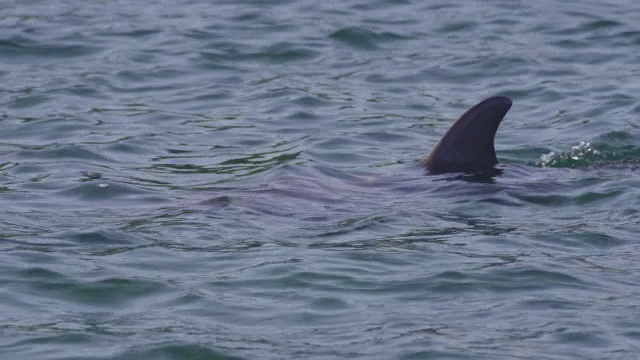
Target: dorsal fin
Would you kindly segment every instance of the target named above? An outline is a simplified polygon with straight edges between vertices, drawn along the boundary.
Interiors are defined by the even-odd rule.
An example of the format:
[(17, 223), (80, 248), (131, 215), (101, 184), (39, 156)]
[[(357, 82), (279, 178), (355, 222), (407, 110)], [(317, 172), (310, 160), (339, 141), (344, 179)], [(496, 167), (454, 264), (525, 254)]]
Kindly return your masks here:
[(500, 123), (512, 105), (511, 101), (508, 97), (496, 96), (485, 100), (472, 107), (457, 120), (443, 137), (423, 164), (431, 174), (454, 172), (477, 173), (490, 170), (497, 164), (497, 160), (494, 145), (495, 134)]

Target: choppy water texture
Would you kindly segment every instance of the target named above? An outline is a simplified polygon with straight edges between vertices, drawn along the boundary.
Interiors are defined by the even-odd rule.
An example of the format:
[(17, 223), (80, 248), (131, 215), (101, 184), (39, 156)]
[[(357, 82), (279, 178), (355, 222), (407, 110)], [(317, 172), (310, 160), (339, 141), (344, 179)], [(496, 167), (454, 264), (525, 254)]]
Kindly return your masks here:
[[(640, 3), (632, 1), (455, 2), (389, 1), (122, 1), (2, 1), (0, 8), (0, 349), (1, 359), (144, 359), (287, 358), (446, 359), (635, 358), (640, 350), (639, 206), (640, 112)], [(515, 101), (496, 138), (503, 173), (489, 181), (425, 175), (418, 164), (458, 115), (483, 98), (501, 93)]]

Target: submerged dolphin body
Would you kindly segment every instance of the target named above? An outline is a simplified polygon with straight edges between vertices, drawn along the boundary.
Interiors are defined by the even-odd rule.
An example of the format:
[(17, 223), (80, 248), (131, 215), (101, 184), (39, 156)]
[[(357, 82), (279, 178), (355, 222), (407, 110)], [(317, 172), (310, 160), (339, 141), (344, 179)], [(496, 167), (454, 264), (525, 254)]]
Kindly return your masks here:
[(457, 172), (474, 174), (489, 173), (494, 171), (494, 166), (498, 163), (494, 146), (494, 138), (499, 125), (512, 104), (509, 98), (502, 96), (497, 96), (485, 100), (475, 105), (465, 113), (455, 122), (422, 164), (432, 174), (436, 174)]

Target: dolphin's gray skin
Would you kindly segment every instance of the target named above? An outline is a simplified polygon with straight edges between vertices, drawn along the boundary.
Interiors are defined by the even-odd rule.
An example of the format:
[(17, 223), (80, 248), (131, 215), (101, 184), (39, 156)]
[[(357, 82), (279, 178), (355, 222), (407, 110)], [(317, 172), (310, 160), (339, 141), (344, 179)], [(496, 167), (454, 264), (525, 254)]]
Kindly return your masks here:
[(450, 173), (455, 172), (477, 174), (492, 172), (494, 167), (498, 163), (494, 146), (494, 138), (499, 125), (513, 103), (509, 98), (502, 96), (497, 96), (485, 100), (472, 107), (457, 120), (443, 137), (428, 157), (421, 164), (432, 174)]

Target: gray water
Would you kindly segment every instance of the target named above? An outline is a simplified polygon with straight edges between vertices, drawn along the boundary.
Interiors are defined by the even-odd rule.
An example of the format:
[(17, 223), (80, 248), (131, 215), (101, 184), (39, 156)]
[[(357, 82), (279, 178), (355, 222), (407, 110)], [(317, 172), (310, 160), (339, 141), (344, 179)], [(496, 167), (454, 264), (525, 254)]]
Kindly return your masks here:
[[(640, 111), (640, 3), (633, 1), (452, 2), (386, 1), (124, 1), (35, 0), (0, 2), (0, 359), (341, 359), (573, 359), (636, 358), (640, 349), (639, 207)], [(495, 142), (503, 173), (490, 179), (461, 178), (454, 174), (427, 177), (418, 164), (457, 117), (479, 100), (495, 95), (507, 95), (515, 102), (498, 132)]]

